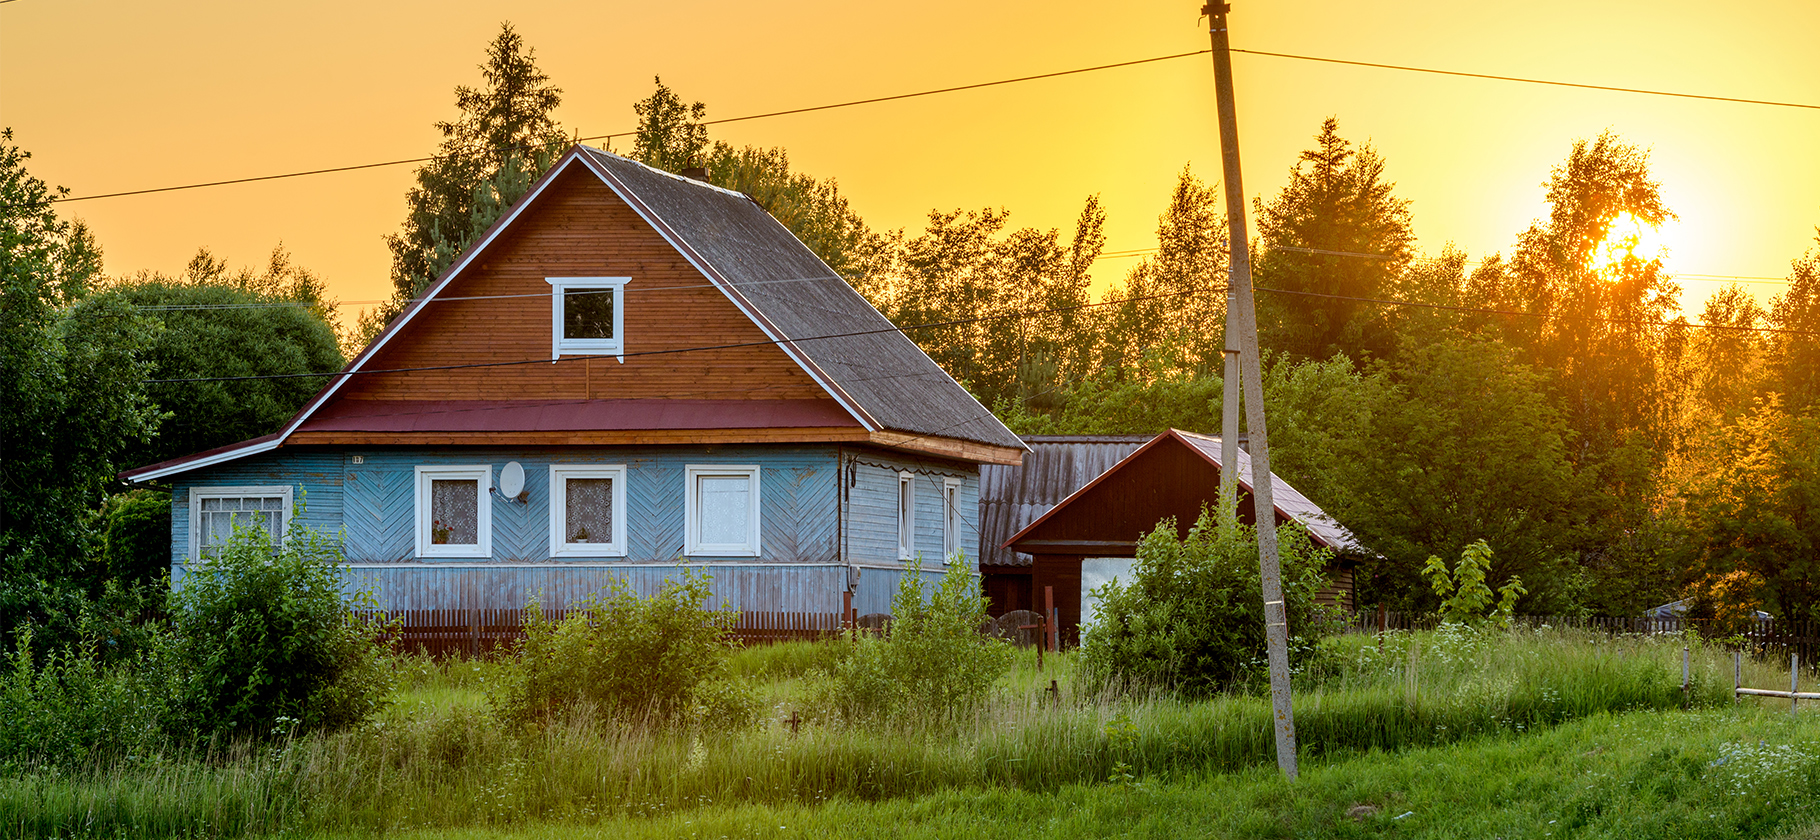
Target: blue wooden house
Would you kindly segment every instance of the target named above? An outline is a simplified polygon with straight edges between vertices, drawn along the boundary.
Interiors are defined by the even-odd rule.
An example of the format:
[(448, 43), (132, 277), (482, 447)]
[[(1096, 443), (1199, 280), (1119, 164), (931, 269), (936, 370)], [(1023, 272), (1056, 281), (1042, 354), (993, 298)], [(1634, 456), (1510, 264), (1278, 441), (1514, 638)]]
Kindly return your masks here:
[(173, 490), (173, 579), (207, 558), (238, 524), (261, 523), (280, 535), (291, 522), (342, 536), (351, 575), (373, 587), (387, 609), (514, 609), (537, 597), (549, 608), (567, 607), (619, 578), (648, 593), (685, 564), (711, 573), (718, 602), (748, 611), (837, 612), (847, 591), (860, 612), (886, 611), (900, 574), (917, 558), (930, 576), (977, 545), (979, 465), (1018, 463), (1024, 444), (750, 197), (577, 145), (278, 433), (124, 473), (133, 483), (160, 482)]

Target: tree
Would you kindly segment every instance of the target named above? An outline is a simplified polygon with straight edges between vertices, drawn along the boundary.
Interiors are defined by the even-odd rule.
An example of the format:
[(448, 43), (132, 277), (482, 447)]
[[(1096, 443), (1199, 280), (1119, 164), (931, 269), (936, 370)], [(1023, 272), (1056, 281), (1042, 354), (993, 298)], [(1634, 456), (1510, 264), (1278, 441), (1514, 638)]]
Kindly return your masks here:
[[(152, 380), (335, 373), (345, 364), (332, 321), (332, 304), (323, 299), (321, 279), (292, 263), (281, 246), (275, 249), (263, 275), (244, 268), (233, 272), (204, 248), (178, 278), (147, 271), (117, 283), (103, 296), (119, 300), (157, 320), (163, 327), (146, 352)], [(127, 448), (122, 457), (130, 464), (148, 464), (275, 432), (324, 386), (326, 378), (298, 377), (201, 382), (166, 382), (150, 385), (148, 394), (167, 418), (154, 439)]]
[(1580, 607), (1584, 585), (1574, 565), (1582, 519), (1575, 497), (1579, 484), (1566, 453), (1570, 434), (1561, 415), (1546, 399), (1546, 375), (1518, 361), (1513, 350), (1483, 338), (1456, 338), (1427, 346), (1404, 348), (1396, 362), (1384, 364), (1364, 378), (1366, 387), (1352, 401), (1358, 414), (1330, 426), (1329, 439), (1320, 443), (1327, 466), (1312, 498), (1382, 556), (1366, 562), (1359, 577), (1361, 603), (1381, 602), (1403, 608), (1427, 608), (1418, 574), (1429, 555), (1457, 556), (1476, 540), (1484, 539), (1496, 555), (1491, 576), (1500, 579), (1519, 574), (1531, 589), (1530, 610), (1568, 612)]
[(407, 215), (401, 230), (386, 239), (393, 256), (394, 298), (373, 317), (363, 318), (362, 329), (369, 340), (411, 300), (423, 292), (478, 235), (524, 194), (569, 143), (552, 114), (561, 101), (561, 92), (535, 64), (535, 55), (507, 21), (487, 49), (487, 61), (481, 66), (486, 88), (456, 87), (456, 104), (462, 115), (454, 121), (436, 124), (444, 138), (435, 157), (416, 171), (416, 184), (407, 194)]
[[(1256, 200), (1257, 227), (1265, 245), (1254, 270), (1258, 286), (1289, 291), (1381, 300), (1394, 287), (1399, 274), (1409, 263), (1414, 238), (1407, 201), (1393, 196), (1394, 183), (1384, 180), (1385, 162), (1368, 143), (1357, 148), (1339, 135), (1336, 118), (1325, 119), (1314, 148), (1302, 152), (1283, 190), (1268, 204)], [(1258, 303), (1259, 333), (1266, 346), (1310, 358), (1324, 358), (1341, 351), (1356, 360), (1393, 351), (1394, 342), (1384, 324), (1385, 314), (1377, 305), (1360, 301), (1265, 292)]]
[(871, 265), (889, 261), (889, 255), (878, 252), (887, 244), (872, 233), (850, 207), (834, 179), (823, 180), (791, 169), (787, 152), (780, 148), (735, 147), (723, 142), (710, 142), (705, 124), (706, 108), (703, 102), (686, 103), (657, 76), (653, 95), (633, 105), (639, 123), (631, 157), (647, 165), (677, 174), (689, 168), (704, 168), (709, 183), (746, 194), (788, 229), (841, 276), (863, 290)]
[(0, 442), (6, 449), (0, 461), (0, 632), (9, 633), (20, 621), (40, 620), (96, 576), (87, 559), (94, 549), (96, 510), (114, 480), (120, 453), (130, 442), (149, 438), (159, 419), (143, 384), (147, 366), (140, 355), (152, 338), (154, 326), (121, 301), (90, 294), (102, 271), (101, 252), (85, 226), (56, 217), (53, 202), (68, 191), (51, 189), (25, 169), (30, 154), (14, 144), (10, 128), (0, 134), (0, 370)]
[(985, 403), (1038, 404), (1061, 383), (1084, 375), (1092, 363), (1092, 318), (1083, 310), (1088, 302), (1089, 268), (1099, 248), (1103, 219), (1096, 198), (1088, 198), (1071, 243), (1063, 245), (1057, 230), (1022, 229), (1005, 232), (1008, 213), (1001, 210), (930, 212), (926, 231), (912, 239), (890, 235), (861, 289), (895, 323), (904, 327), (925, 351)]
[(1142, 363), (1146, 355), (1163, 358), (1167, 365), (1202, 371), (1219, 369), (1226, 301), (1221, 291), (1226, 274), (1229, 246), (1224, 215), (1218, 211), (1218, 192), (1200, 182), (1189, 167), (1183, 167), (1166, 210), (1158, 219), (1158, 252), (1132, 269), (1123, 284), (1107, 291), (1104, 301), (1123, 301), (1106, 314), (1100, 368), (1135, 375), (1155, 366)]
[(1761, 582), (1773, 599), (1769, 606), (1785, 619), (1820, 620), (1820, 415), (1787, 411), (1776, 394), (1761, 399), (1733, 423), (1707, 430), (1692, 451), (1690, 477), (1678, 495), (1691, 530), (1691, 575), (1709, 580), (1749, 579)]
[(707, 128), (700, 123), (706, 116), (706, 105), (700, 101), (686, 105), (675, 92), (662, 83), (661, 77), (654, 77), (656, 89), (650, 97), (634, 104), (634, 111), (638, 118), (638, 127), (634, 142), (633, 158), (655, 168), (679, 173), (685, 169), (703, 166), (708, 143)]
[(1665, 397), (1657, 365), (1666, 328), (1658, 325), (1676, 310), (1679, 287), (1664, 274), (1660, 256), (1638, 252), (1637, 227), (1657, 226), (1675, 217), (1662, 201), (1659, 184), (1649, 176), (1647, 152), (1607, 132), (1592, 141), (1576, 141), (1566, 163), (1554, 169), (1548, 182), (1549, 219), (1536, 221), (1521, 235), (1504, 278), (1503, 303), (1536, 316), (1512, 322), (1504, 337), (1527, 352), (1531, 361), (1555, 372), (1569, 425), (1576, 433), (1576, 461), (1594, 464), (1621, 446), (1632, 433), (1643, 435), (1645, 445), (1658, 447), (1668, 429), (1658, 411)]
[[(1820, 247), (1806, 251), (1802, 258), (1792, 261), (1788, 289), (1772, 298), (1767, 319), (1772, 326), (1788, 332), (1772, 336), (1769, 351), (1769, 365), (1774, 388), (1782, 394), (1786, 404), (1791, 410), (1805, 411), (1820, 404)], [(1820, 228), (1816, 228), (1816, 242), (1820, 244)]]

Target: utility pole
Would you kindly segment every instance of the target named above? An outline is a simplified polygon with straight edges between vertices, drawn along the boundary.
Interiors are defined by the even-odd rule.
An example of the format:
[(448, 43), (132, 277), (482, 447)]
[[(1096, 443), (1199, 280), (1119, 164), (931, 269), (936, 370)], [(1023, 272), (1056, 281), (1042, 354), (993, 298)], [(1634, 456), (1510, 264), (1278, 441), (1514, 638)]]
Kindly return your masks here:
[(1233, 338), (1236, 332), (1238, 365), (1247, 422), (1252, 485), (1266, 626), (1267, 653), (1279, 769), (1292, 781), (1298, 777), (1297, 754), (1287, 650), (1287, 630), (1275, 520), (1275, 512), (1261, 380), (1261, 369), (1248, 247), (1245, 200), (1242, 185), (1227, 22), (1228, 4), (1215, 0), (1201, 9), (1209, 20), (1230, 241), (1228, 306), (1225, 369), (1228, 378), (1223, 384), (1222, 490), (1228, 483), (1226, 475), (1237, 475), (1236, 429), (1237, 415), (1233, 385)]

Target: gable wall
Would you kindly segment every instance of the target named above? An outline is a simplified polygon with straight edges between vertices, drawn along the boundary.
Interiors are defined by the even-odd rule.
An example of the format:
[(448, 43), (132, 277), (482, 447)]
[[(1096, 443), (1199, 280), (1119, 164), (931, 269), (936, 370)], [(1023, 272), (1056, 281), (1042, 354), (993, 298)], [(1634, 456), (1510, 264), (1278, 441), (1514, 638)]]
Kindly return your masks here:
[[(604, 184), (577, 164), (554, 181), (489, 249), (441, 292), (438, 298), (492, 295), (531, 295), (527, 297), (430, 303), (364, 367), (378, 369), (550, 359), (552, 338), (549, 276), (630, 276), (624, 299), (625, 347), (628, 353), (767, 341), (765, 334)], [(779, 347), (765, 344), (731, 349), (626, 358), (623, 364), (611, 356), (569, 357), (560, 363), (358, 376), (338, 394), (345, 399), (628, 399), (632, 398), (771, 399), (827, 398), (826, 394)]]
[[(1197, 519), (1203, 506), (1217, 503), (1220, 469), (1171, 439), (1121, 463), (1093, 487), (1063, 504), (1067, 506), (1025, 536), (1030, 540), (1136, 541), (1153, 530), (1162, 519), (1175, 517), (1178, 535), (1185, 536)], [(1250, 493), (1240, 493), (1239, 518), (1246, 523), (1256, 522)], [(1080, 547), (1079, 552), (1096, 556), (1134, 555), (1102, 547)], [(1039, 550), (1049, 553), (1065, 550), (1050, 547)]]

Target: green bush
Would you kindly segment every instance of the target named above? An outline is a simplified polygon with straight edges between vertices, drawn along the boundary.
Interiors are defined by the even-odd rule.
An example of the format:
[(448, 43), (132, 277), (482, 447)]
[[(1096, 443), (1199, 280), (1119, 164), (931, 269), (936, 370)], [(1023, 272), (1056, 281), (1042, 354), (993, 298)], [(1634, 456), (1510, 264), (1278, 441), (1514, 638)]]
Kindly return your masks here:
[[(1211, 513), (1205, 510), (1185, 539), (1178, 539), (1174, 520), (1166, 520), (1140, 542), (1130, 584), (1114, 581), (1094, 591), (1100, 602), (1097, 620), (1083, 639), (1083, 662), (1088, 678), (1102, 686), (1161, 688), (1195, 698), (1263, 683), (1267, 676), (1265, 626), (1256, 534), (1252, 525), (1219, 528)], [(1321, 586), (1328, 552), (1315, 548), (1300, 528), (1283, 528), (1278, 530), (1283, 589), (1291, 637), (1292, 668), (1306, 658), (1321, 630), (1315, 595)]]
[(106, 506), (103, 560), (109, 576), (128, 587), (157, 583), (171, 568), (171, 499), (169, 493), (143, 489), (112, 497)]
[(884, 639), (866, 639), (836, 666), (831, 687), (834, 705), (851, 721), (888, 719), (914, 723), (951, 722), (979, 708), (986, 701), (994, 683), (1009, 670), (1015, 652), (1007, 641), (983, 636), (977, 629), (987, 616), (987, 603), (975, 574), (965, 564), (950, 564), (939, 585), (926, 599), (918, 564), (906, 569), (893, 600), (890, 632)]
[(67, 644), (40, 658), (34, 655), (31, 628), (19, 632), (14, 650), (0, 674), (0, 772), (39, 762), (80, 766), (97, 757), (150, 758), (162, 740), (161, 728), (169, 694), (161, 680), (162, 672), (148, 656), (136, 662), (104, 666), (83, 646)]
[(343, 594), (340, 542), (308, 528), (292, 526), (282, 546), (274, 546), (263, 528), (239, 528), (218, 555), (192, 567), (171, 596), (172, 659), (182, 690), (178, 699), (187, 728), (198, 734), (267, 735), (275, 730), (339, 728), (361, 721), (384, 705), (392, 687), (381, 625), (357, 618)]
[(608, 594), (591, 596), (584, 608), (559, 621), (548, 621), (535, 601), (526, 608), (526, 635), (517, 648), (516, 668), (508, 673), (503, 690), (493, 697), (496, 714), (512, 722), (544, 722), (579, 712), (598, 714), (625, 725), (642, 723), (744, 725), (754, 712), (749, 694), (730, 678), (729, 661), (734, 645), (727, 633), (736, 617), (732, 611), (706, 609), (712, 577), (685, 569), (678, 580), (667, 580), (658, 593), (642, 599), (621, 580), (615, 580)]

